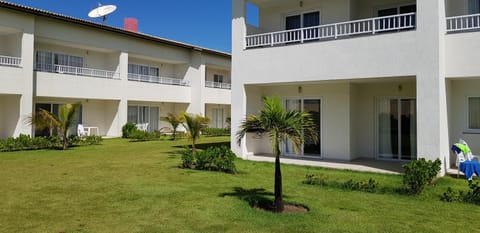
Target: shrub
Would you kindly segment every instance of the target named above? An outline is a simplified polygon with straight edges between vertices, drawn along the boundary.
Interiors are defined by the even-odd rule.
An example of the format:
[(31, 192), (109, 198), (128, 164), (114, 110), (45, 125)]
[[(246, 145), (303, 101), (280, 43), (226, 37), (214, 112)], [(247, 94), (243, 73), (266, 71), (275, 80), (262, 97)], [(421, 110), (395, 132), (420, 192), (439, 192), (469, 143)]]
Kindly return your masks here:
[(368, 181), (355, 181), (351, 179), (346, 182), (342, 185), (344, 189), (360, 191), (374, 193), (377, 191), (378, 183), (374, 180), (370, 178)]
[(130, 138), (130, 136), (133, 132), (138, 131), (139, 131), (134, 123), (130, 122), (127, 122), (122, 128), (122, 137), (125, 138)]
[(203, 151), (197, 151), (194, 155), (190, 148), (186, 149), (181, 153), (182, 157), (182, 168), (193, 168), (199, 170), (220, 171), (228, 173), (235, 173), (236, 169), (234, 163), (236, 156), (228, 147), (224, 146), (218, 147), (211, 147)]
[(183, 151), (181, 153), (182, 164), (182, 168), (186, 168), (190, 169), (194, 168), (194, 157), (191, 149), (187, 147), (185, 147)]
[(137, 141), (148, 141), (153, 140), (157, 138), (157, 134), (153, 132), (151, 133), (146, 131), (136, 130), (132, 132), (131, 133), (128, 137)]
[(60, 137), (38, 137), (32, 138), (27, 135), (21, 134), (16, 138), (10, 137), (6, 139), (0, 140), (0, 152), (5, 152), (27, 150), (48, 149), (61, 147), (62, 146)]
[(316, 175), (312, 174), (306, 174), (306, 180), (302, 182), (305, 184), (314, 185), (321, 185), (326, 186), (327, 184), (326, 179), (323, 177), (317, 177)]
[(470, 179), (468, 186), (470, 190), (468, 192), (458, 191), (460, 192), (454, 191), (450, 186), (447, 190), (442, 196), (440, 199), (443, 201), (448, 202), (461, 202), (470, 203), (478, 205), (480, 205), (480, 186), (478, 182), (473, 183)]
[(202, 130), (202, 134), (206, 136), (230, 136), (230, 129), (226, 128), (206, 128)]
[(404, 165), (405, 173), (403, 177), (403, 183), (406, 187), (406, 191), (410, 194), (417, 195), (421, 193), (425, 187), (427, 185), (431, 184), (433, 180), (437, 175), (441, 168), (441, 161), (438, 159), (434, 161), (427, 161), (423, 159), (416, 160)]

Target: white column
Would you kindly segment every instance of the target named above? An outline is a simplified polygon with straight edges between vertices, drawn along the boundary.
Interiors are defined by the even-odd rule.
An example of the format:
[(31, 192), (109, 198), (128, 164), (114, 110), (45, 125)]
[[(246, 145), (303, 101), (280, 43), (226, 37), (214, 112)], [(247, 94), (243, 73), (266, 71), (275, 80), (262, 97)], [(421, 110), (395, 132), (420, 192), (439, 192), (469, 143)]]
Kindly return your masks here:
[(231, 97), (231, 149), (238, 156), (246, 158), (247, 154), (245, 139), (242, 140), (242, 145), (238, 146), (236, 137), (236, 133), (238, 130), (241, 122), (246, 116), (246, 96), (244, 86), (242, 79), (243, 54), (244, 46), (244, 40), (246, 33), (246, 24), (245, 20), (246, 14), (246, 0), (232, 0), (232, 61), (231, 78), (232, 82)]
[[(34, 82), (33, 78), (34, 56), (34, 37), (33, 32), (28, 32), (24, 32), (21, 39), (22, 77), (19, 77), (19, 82), (23, 89), (22, 94), (19, 101), (19, 114), (15, 131), (13, 136), (18, 136), (19, 134), (23, 134), (32, 135), (33, 131), (33, 127), (31, 125), (25, 124), (25, 120), (27, 117), (32, 115), (33, 109)], [(33, 31), (33, 24), (31, 30)]]
[[(125, 95), (125, 93), (122, 94), (124, 95), (120, 94), (120, 101), (118, 102), (118, 106), (117, 113), (115, 118), (117, 122), (117, 128), (116, 132), (114, 136), (122, 136), (122, 132), (121, 130), (123, 126), (127, 123), (128, 117), (127, 118), (128, 110), (128, 99)], [(122, 83), (122, 90), (124, 90), (128, 91), (128, 69), (129, 57), (128, 52), (122, 51), (119, 56), (119, 64), (118, 69), (117, 69), (120, 74), (120, 78)]]
[(438, 158), (442, 160), (442, 175), (445, 175), (445, 163), (448, 162), (449, 149), (447, 111), (447, 104), (445, 80), (445, 33), (446, 29), (445, 8), (445, 0), (422, 0), (417, 2), (417, 38), (418, 42), (417, 49), (418, 53), (417, 94), (417, 129), (418, 157), (430, 160), (434, 160)]
[(205, 98), (204, 96), (206, 68), (205, 64), (203, 60), (204, 60), (200, 51), (193, 51), (191, 54), (191, 62), (186, 75), (190, 81), (191, 87), (191, 98), (189, 106), (187, 108), (187, 112), (192, 114), (196, 114), (205, 115)]

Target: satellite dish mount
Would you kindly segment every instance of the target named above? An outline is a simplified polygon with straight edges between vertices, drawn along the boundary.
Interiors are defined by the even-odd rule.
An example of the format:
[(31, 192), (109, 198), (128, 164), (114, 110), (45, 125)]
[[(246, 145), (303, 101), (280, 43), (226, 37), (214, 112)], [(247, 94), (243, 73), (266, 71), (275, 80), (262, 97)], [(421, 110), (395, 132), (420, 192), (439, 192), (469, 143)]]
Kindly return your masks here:
[(102, 22), (105, 23), (107, 16), (108, 15), (114, 12), (117, 8), (115, 5), (103, 5), (100, 3), (98, 3), (98, 7), (90, 11), (88, 15), (91, 18), (102, 18)]

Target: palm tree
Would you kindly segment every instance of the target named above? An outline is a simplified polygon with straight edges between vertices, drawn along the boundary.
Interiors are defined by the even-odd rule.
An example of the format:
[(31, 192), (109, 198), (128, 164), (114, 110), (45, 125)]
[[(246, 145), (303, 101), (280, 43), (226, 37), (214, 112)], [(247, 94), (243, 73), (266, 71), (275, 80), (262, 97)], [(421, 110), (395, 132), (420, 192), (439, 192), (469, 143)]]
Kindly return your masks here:
[(181, 117), (183, 126), (185, 127), (189, 134), (189, 136), (192, 141), (192, 153), (195, 154), (196, 150), (196, 149), (195, 145), (197, 140), (200, 136), (202, 129), (206, 128), (207, 127), (209, 122), (209, 118), (201, 116), (202, 115), (194, 115), (183, 112), (182, 114), (181, 112)]
[(81, 105), (79, 102), (74, 104), (69, 104), (61, 105), (59, 108), (58, 116), (44, 109), (39, 109), (34, 115), (31, 120), (31, 124), (34, 124), (36, 128), (40, 129), (44, 129), (49, 128), (51, 133), (53, 129), (57, 129), (60, 133), (62, 138), (63, 148), (64, 150), (68, 148), (68, 130), (74, 122), (77, 112)]
[(316, 143), (318, 140), (318, 135), (314, 122), (309, 113), (293, 110), (284, 110), (281, 103), (280, 99), (276, 97), (265, 97), (263, 100), (264, 109), (260, 111), (258, 115), (249, 115), (241, 124), (240, 129), (237, 133), (237, 143), (240, 145), (243, 138), (249, 132), (264, 132), (268, 134), (272, 145), (273, 152), (275, 156), (275, 168), (274, 189), (275, 199), (274, 204), (275, 212), (283, 212), (284, 208), (282, 189), (282, 179), (280, 163), (280, 156), (281, 154), (280, 147), (286, 139), (290, 140), (294, 147), (294, 151), (298, 154), (300, 146), (307, 142), (310, 143)]
[(182, 119), (181, 117), (174, 114), (173, 113), (169, 113), (167, 117), (161, 117), (160, 120), (167, 122), (172, 126), (173, 130), (173, 136), (172, 140), (175, 140), (176, 138), (177, 127), (182, 123)]

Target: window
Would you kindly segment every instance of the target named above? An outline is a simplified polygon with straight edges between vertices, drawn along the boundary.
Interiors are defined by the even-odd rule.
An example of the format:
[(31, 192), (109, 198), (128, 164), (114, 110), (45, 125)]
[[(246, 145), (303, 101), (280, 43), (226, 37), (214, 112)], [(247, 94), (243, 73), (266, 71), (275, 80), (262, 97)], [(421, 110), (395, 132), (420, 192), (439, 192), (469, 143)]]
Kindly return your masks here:
[(224, 126), (224, 113), (223, 109), (219, 108), (214, 108), (216, 109), (212, 109), (212, 113), (211, 126), (214, 128), (223, 128)]
[(214, 74), (214, 82), (217, 83), (223, 83), (224, 79), (223, 81), (223, 75)]
[[(35, 106), (36, 111), (43, 109), (52, 113), (58, 116), (59, 112), (59, 107), (63, 105), (62, 104), (42, 103), (36, 103)], [(71, 135), (75, 135), (77, 134), (77, 130), (78, 124), (82, 124), (82, 107), (81, 107), (77, 110), (75, 118), (71, 126), (68, 130), (69, 134)], [(39, 130), (41, 129), (35, 129), (35, 136), (47, 136), (56, 135), (60, 132), (58, 132), (54, 129), (45, 129)]]
[(152, 132), (159, 129), (159, 107), (141, 106), (128, 106), (127, 115), (127, 121), (130, 122), (137, 124), (143, 124), (148, 123), (148, 127), (147, 127), (149, 132)]
[(468, 100), (468, 128), (471, 129), (480, 129), (480, 97), (469, 97)]
[(480, 13), (480, 0), (468, 0), (468, 13), (471, 14), (475, 14)]
[(43, 51), (37, 51), (36, 56), (36, 66), (37, 70), (44, 71), (53, 71), (54, 64), (55, 65), (75, 67), (84, 67), (84, 59), (83, 57), (64, 54), (59, 53), (55, 53)]
[(149, 76), (153, 76), (158, 77), (159, 75), (159, 68), (157, 67), (153, 67), (145, 65), (133, 64), (129, 64), (128, 67), (128, 73), (133, 74)]
[(285, 25), (285, 29), (288, 30), (297, 29), (303, 27), (310, 27), (319, 26), (320, 24), (320, 12), (318, 11), (313, 11), (315, 12), (302, 13), (302, 14), (287, 16), (286, 18)]

